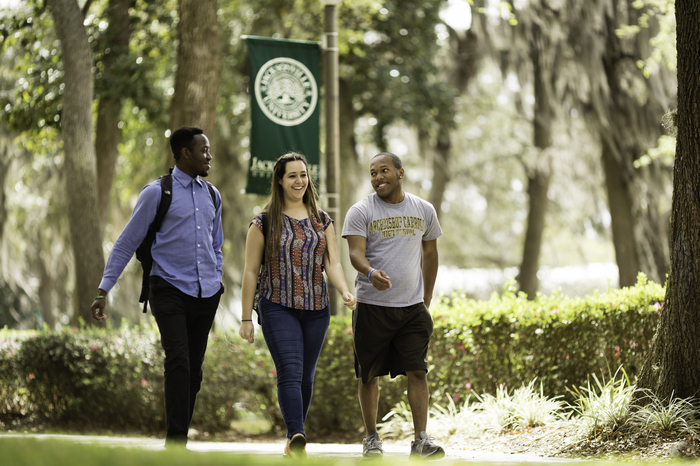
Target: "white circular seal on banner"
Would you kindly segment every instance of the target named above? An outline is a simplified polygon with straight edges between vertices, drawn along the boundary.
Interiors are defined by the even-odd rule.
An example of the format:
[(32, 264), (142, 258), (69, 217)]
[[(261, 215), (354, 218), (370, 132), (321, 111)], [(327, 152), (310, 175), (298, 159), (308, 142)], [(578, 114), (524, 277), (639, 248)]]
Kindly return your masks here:
[(269, 119), (282, 126), (295, 126), (301, 124), (309, 118), (316, 107), (318, 98), (317, 85), (313, 75), (307, 67), (299, 61), (286, 57), (278, 57), (268, 61), (259, 70), (255, 80), (254, 90), (257, 102), (262, 111)]

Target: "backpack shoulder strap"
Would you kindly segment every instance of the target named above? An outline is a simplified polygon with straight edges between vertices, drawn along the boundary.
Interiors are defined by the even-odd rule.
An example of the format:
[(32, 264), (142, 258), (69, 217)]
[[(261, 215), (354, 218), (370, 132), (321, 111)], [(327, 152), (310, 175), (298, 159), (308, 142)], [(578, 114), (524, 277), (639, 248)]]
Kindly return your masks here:
[(155, 218), (149, 229), (149, 233), (151, 230), (154, 234), (159, 231), (165, 216), (170, 206), (172, 199), (172, 174), (168, 174), (160, 177), (161, 185), (161, 197)]
[(141, 294), (139, 299), (144, 305), (143, 312), (145, 313), (147, 309), (149, 290), (150, 272), (152, 265), (151, 247), (155, 239), (156, 234), (159, 230), (172, 201), (172, 174), (160, 176), (161, 196), (155, 217), (149, 226), (147, 235), (137, 249), (136, 254), (137, 258), (141, 263), (143, 271)]
[(216, 210), (217, 208), (218, 210), (219, 205), (217, 205), (217, 201), (216, 194), (214, 190), (213, 185), (209, 182), (205, 180), (204, 180), (207, 186), (214, 205)]

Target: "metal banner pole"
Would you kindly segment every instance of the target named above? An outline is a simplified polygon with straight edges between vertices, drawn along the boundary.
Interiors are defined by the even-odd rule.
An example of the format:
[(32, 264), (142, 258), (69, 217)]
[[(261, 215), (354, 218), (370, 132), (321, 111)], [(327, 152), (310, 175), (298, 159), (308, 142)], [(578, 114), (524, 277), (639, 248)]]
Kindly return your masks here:
[[(326, 191), (328, 212), (335, 224), (336, 240), (337, 249), (340, 250), (341, 230), (342, 230), (339, 195), (340, 182), (339, 169), (339, 93), (338, 74), (338, 39), (337, 6), (341, 0), (321, 0), (325, 7), (324, 12), (323, 59), (325, 94), (325, 119), (326, 141), (325, 147), (326, 165)], [(329, 287), (331, 303), (331, 311), (333, 315), (338, 314), (341, 304), (339, 304), (339, 295), (333, 287)]]

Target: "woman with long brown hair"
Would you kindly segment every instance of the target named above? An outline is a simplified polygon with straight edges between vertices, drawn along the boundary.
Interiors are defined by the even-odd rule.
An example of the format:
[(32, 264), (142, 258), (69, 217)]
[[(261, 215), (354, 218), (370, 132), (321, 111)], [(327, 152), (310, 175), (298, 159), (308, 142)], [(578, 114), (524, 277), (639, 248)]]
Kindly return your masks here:
[(304, 424), (311, 400), (316, 366), (330, 320), (329, 298), (323, 274), (324, 269), (330, 282), (342, 295), (345, 305), (354, 309), (357, 300), (350, 292), (338, 257), (333, 223), (329, 216), (317, 207), (315, 188), (310, 176), (306, 159), (301, 154), (290, 152), (280, 157), (274, 167), (270, 199), (263, 212), (254, 218), (249, 227), (246, 242), (245, 266), (242, 287), (242, 322), (238, 334), (251, 343), (255, 340), (252, 314), (256, 287), (259, 279), (258, 319), (277, 371), (278, 401), (287, 429), (286, 455), (297, 458), (306, 456)]

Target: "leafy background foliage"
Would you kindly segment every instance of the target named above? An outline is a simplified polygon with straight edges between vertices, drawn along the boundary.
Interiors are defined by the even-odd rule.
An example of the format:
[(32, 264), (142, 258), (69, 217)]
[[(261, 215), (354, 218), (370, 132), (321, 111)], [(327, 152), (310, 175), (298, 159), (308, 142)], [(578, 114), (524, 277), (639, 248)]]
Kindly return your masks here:
[[(404, 158), (407, 190), (428, 198), (432, 187), (434, 148), (421, 146), (417, 133), (421, 131), (431, 145), (441, 131), (451, 131), (450, 180), (444, 196), (442, 218), (445, 234), (440, 242), (442, 263), (460, 268), (517, 266), (521, 259), (527, 212), (527, 163), (532, 157), (532, 92), (526, 65), (517, 73), (507, 72), (489, 41), (498, 42), (498, 28), (485, 29), (504, 19), (511, 29), (522, 13), (502, 1), (490, 9), (475, 8), (472, 23), (486, 57), (465, 90), (459, 93), (451, 82), (455, 67), (465, 56), (455, 54), (454, 43), (466, 31), (452, 31), (442, 13), (447, 0), (356, 0), (342, 3), (339, 9), (340, 76), (350, 95), (355, 120), (354, 137), (359, 174), (346, 172), (357, 195), (370, 190), (363, 163), (378, 150), (390, 149)], [(17, 328), (38, 327), (45, 321), (60, 324), (72, 315), (73, 265), (64, 217), (66, 210), (62, 188), (64, 151), (57, 126), (61, 119), (63, 65), (51, 18), (43, 1), (27, 0), (15, 11), (0, 16), (0, 101), (3, 144), (14, 145), (16, 155), (5, 156), (8, 221), (1, 240), (14, 252), (5, 256), (2, 280), (19, 319), (0, 306), (1, 321)], [(153, 2), (134, 0), (129, 11), (132, 31), (128, 53), (114, 65), (114, 73), (104, 71), (109, 58), (107, 0), (93, 0), (84, 23), (93, 50), (96, 112), (98, 99), (118, 95), (122, 104), (119, 125), (121, 136), (109, 218), (105, 229), (103, 245), (106, 255), (128, 219), (140, 188), (166, 170), (169, 103), (173, 92), (179, 18), (176, 1)], [(221, 0), (218, 13), (223, 59), (212, 180), (222, 191), (225, 201), (225, 277), (228, 290), (224, 305), (232, 309), (238, 302), (246, 222), (266, 203), (263, 196), (241, 195), (249, 156), (249, 102), (245, 34), (319, 41), (322, 35), (323, 13), (317, 0), (285, 0), (271, 3), (254, 0)], [(564, 101), (567, 113), (556, 128), (555, 169), (540, 264), (550, 266), (614, 261), (609, 217), (597, 139), (587, 132), (580, 109)], [(135, 306), (139, 268), (129, 265), (110, 303), (115, 316), (138, 324), (141, 318)], [(664, 21), (654, 52), (667, 54), (663, 39), (674, 35), (664, 0), (640, 0), (632, 6), (653, 8), (642, 19), (652, 25), (657, 17)], [(620, 33), (633, 34), (645, 25), (631, 25)], [(52, 304), (38, 290), (51, 287)], [(657, 156), (653, 151), (642, 159), (651, 164)], [(663, 155), (668, 161), (671, 151), (666, 143)], [(669, 194), (656, 196), (666, 203)], [(655, 67), (653, 59), (643, 66)]]

